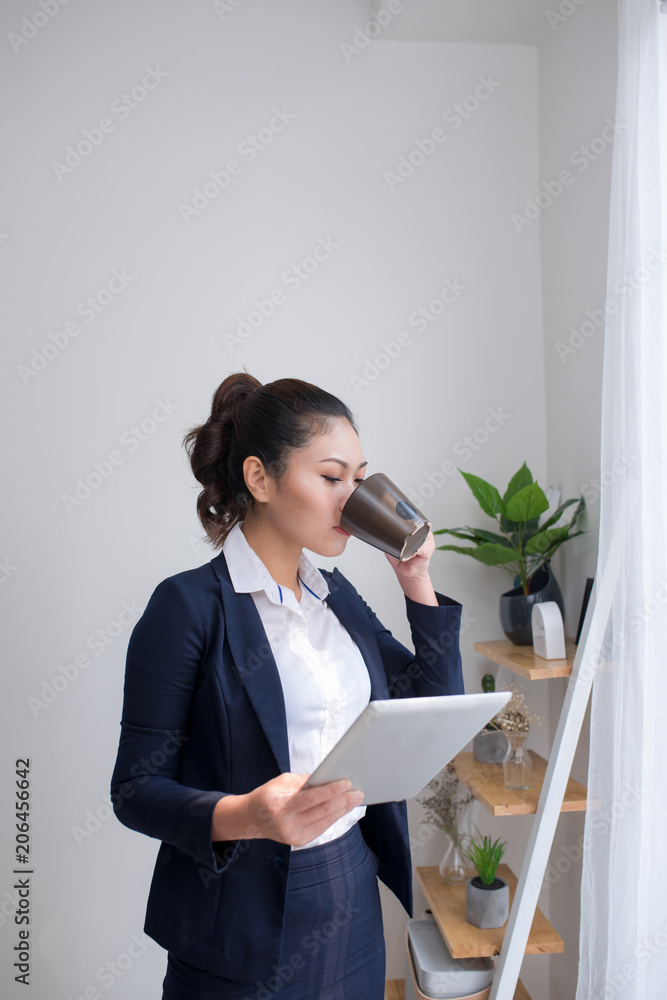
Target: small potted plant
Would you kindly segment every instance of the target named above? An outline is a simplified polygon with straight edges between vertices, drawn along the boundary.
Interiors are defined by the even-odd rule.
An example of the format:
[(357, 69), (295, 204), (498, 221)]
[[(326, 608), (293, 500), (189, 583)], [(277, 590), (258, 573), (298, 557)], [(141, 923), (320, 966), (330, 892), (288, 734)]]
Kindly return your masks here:
[[(565, 610), (560, 588), (551, 571), (550, 560), (559, 547), (567, 540), (583, 533), (573, 529), (583, 512), (585, 504), (583, 497), (567, 500), (544, 519), (539, 520), (549, 509), (549, 500), (524, 463), (511, 479), (502, 498), (497, 488), (479, 477), (459, 469), (484, 513), (496, 520), (500, 533), (468, 527), (434, 530), (433, 535), (448, 533), (458, 539), (473, 542), (472, 546), (442, 545), (437, 549), (455, 551), (472, 557), (486, 565), (501, 567), (513, 577), (513, 589), (500, 596), (501, 625), (508, 639), (518, 645), (532, 645), (532, 606), (537, 602), (556, 601), (564, 620)], [(564, 513), (575, 503), (574, 512)]]
[(491, 837), (487, 835), (483, 836), (475, 825), (476, 835), (463, 850), (464, 856), (475, 865), (478, 874), (466, 881), (465, 905), (466, 921), (480, 928), (493, 928), (502, 927), (508, 919), (510, 902), (509, 887), (506, 881), (496, 876), (498, 866), (507, 849), (507, 842), (499, 838), (492, 842)]
[[(473, 739), (473, 759), (481, 763), (502, 763), (508, 749), (508, 739), (500, 724), (501, 712), (492, 719), (486, 725)], [(488, 673), (482, 677), (481, 687), (484, 692), (495, 692), (495, 679), (492, 674)]]
[(450, 762), (426, 787), (433, 793), (428, 797), (416, 799), (426, 810), (426, 823), (444, 831), (449, 839), (448, 848), (439, 866), (440, 879), (447, 884), (453, 885), (464, 884), (471, 873), (462, 854), (463, 848), (469, 839), (468, 820), (473, 797), (459, 781), (453, 767)]

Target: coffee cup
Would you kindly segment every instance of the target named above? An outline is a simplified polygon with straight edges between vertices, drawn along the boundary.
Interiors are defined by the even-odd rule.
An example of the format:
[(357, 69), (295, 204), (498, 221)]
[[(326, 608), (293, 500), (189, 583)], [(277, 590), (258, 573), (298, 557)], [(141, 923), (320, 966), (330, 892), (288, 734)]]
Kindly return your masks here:
[(367, 477), (349, 497), (341, 513), (341, 527), (355, 537), (403, 561), (409, 559), (421, 546), (431, 530), (431, 524), (420, 511), (416, 509), (406, 495), (383, 473), (376, 473)]

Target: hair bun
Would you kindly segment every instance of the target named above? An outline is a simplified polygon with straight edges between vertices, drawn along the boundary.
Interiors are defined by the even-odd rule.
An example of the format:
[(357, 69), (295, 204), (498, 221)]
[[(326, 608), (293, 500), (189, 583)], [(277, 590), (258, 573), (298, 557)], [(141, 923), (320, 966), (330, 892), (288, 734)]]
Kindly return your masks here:
[(239, 372), (229, 376), (223, 381), (214, 394), (210, 419), (215, 422), (233, 422), (239, 408), (248, 397), (257, 389), (262, 387), (262, 383), (248, 373)]

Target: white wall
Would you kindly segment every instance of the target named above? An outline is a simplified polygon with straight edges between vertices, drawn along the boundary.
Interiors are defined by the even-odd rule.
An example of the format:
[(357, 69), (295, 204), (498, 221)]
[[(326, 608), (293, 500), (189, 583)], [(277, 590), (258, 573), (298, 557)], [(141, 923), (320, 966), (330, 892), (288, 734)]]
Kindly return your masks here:
[[(615, 469), (600, 469), (600, 424), (609, 205), (613, 143), (608, 123), (615, 120), (617, 20), (615, 4), (589, 0), (556, 26), (540, 53), (540, 114), (545, 125), (540, 136), (541, 177), (550, 180), (569, 167), (575, 179), (541, 217), (544, 303), (545, 367), (547, 398), (547, 463), (550, 480), (568, 497), (584, 493), (587, 504), (582, 527), (588, 533), (563, 547), (554, 563), (562, 584), (570, 633), (575, 635), (586, 578), (596, 575), (600, 491), (609, 487), (609, 477), (619, 475), (628, 467), (622, 455)], [(581, 814), (560, 817), (541, 900), (565, 942), (565, 953), (550, 960), (550, 1000), (569, 1000), (576, 992), (580, 910), (581, 858), (585, 817)], [(587, 712), (571, 774), (585, 785), (588, 771), (589, 716)], [(550, 737), (554, 732), (566, 684), (560, 681), (550, 702)]]
[[(32, 995), (39, 1000), (101, 995), (131, 1000), (158, 995), (166, 954), (141, 934), (156, 843), (122, 827), (109, 813), (107, 791), (119, 733), (124, 657), (132, 620), (161, 578), (210, 559), (194, 515), (196, 491), (180, 442), (186, 429), (205, 415), (214, 388), (229, 372), (245, 368), (264, 382), (290, 375), (320, 384), (348, 401), (358, 416), (369, 472), (381, 470), (423, 499), (421, 506), (437, 527), (452, 527), (479, 515), (460, 473), (437, 475), (447, 461), (502, 485), (525, 458), (539, 480), (566, 476), (548, 447), (547, 418), (555, 388), (545, 391), (541, 219), (519, 234), (510, 219), (541, 182), (539, 63), (536, 45), (394, 39), (398, 18), (376, 41), (351, 55), (340, 49), (369, 18), (365, 3), (247, 0), (227, 11), (210, 3), (99, 1), (64, 5), (24, 43), (12, 39), (43, 8), (11, 1), (0, 12), (7, 53), (3, 64), (6, 197), (1, 222), (8, 318), (1, 391), (11, 432), (6, 434), (2, 601), (6, 618), (3, 786), (11, 803), (14, 758), (31, 756), (33, 809)], [(498, 634), (496, 600), (509, 578), (451, 554), (434, 554), (435, 588), (462, 601), (467, 615), (462, 641), (467, 689), (476, 690), (485, 665), (471, 650), (474, 640)], [(353, 541), (337, 563), (402, 642), (411, 643), (402, 594), (382, 554)], [(405, 912), (383, 887), (389, 977), (402, 977)], [(277, 287), (285, 300), (251, 337), (231, 351), (225, 336)], [(221, 193), (187, 222), (180, 207), (232, 158), (241, 168)], [(446, 139), (393, 191), (386, 175), (437, 127)], [(2, 874), (0, 945), (5, 970), (15, 941), (10, 867)], [(295, 116), (250, 163), (240, 146), (246, 136), (275, 124), (275, 108)], [(298, 290), (285, 273), (306, 258), (320, 239), (338, 246)], [(409, 317), (437, 297), (447, 283), (461, 291), (422, 332)], [(54, 165), (106, 118), (89, 154), (67, 172)], [(437, 835), (414, 851), (415, 864), (436, 864), (445, 844)], [(373, 360), (405, 330), (401, 353), (375, 375)], [(145, 76), (152, 69), (144, 99), (124, 113), (119, 103)], [(99, 486), (75, 496), (76, 485), (100, 468)], [(3, 858), (11, 857), (14, 829), (8, 824), (2, 832)], [(20, 996), (20, 988), (6, 972), (2, 996)], [(102, 291), (94, 320), (81, 303)], [(413, 832), (418, 835), (420, 808), (410, 803)], [(520, 861), (522, 830), (517, 837), (509, 863)], [(468, 118), (452, 110), (467, 99)]]

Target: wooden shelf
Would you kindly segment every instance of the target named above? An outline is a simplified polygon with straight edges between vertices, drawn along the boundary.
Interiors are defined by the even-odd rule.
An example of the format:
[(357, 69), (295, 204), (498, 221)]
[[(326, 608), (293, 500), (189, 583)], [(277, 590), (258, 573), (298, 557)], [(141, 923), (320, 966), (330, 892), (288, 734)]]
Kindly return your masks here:
[[(532, 760), (532, 785), (530, 789), (522, 790), (511, 790), (504, 787), (503, 767), (502, 763), (482, 763), (475, 760), (471, 752), (462, 752), (455, 756), (452, 762), (456, 774), (460, 781), (465, 784), (475, 798), (483, 804), (493, 816), (526, 815), (535, 814), (548, 762), (534, 751), (529, 750)], [(560, 812), (585, 811), (587, 806), (587, 788), (570, 776), (568, 781)]]
[[(399, 980), (387, 980), (385, 986), (384, 1000), (404, 1000), (405, 996), (405, 984), (403, 979)], [(519, 981), (514, 996), (514, 1000), (530, 1000), (530, 996), (520, 980)]]
[[(492, 957), (500, 953), (506, 925), (500, 928), (480, 929), (465, 920), (465, 886), (448, 886), (441, 881), (437, 866), (423, 866), (416, 869), (419, 880), (435, 920), (453, 958)], [(525, 954), (554, 954), (564, 952), (564, 942), (549, 922), (540, 909), (536, 908)], [(508, 883), (510, 891), (510, 908), (513, 904), (517, 880), (508, 865), (502, 863), (498, 866), (497, 875)]]
[(490, 660), (530, 680), (557, 677), (565, 677), (571, 674), (577, 646), (572, 638), (566, 638), (566, 659), (547, 660), (535, 655), (533, 645), (519, 646), (506, 639), (474, 642), (474, 649)]

